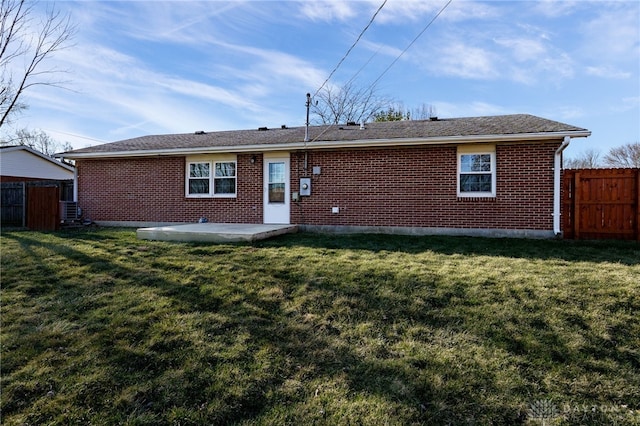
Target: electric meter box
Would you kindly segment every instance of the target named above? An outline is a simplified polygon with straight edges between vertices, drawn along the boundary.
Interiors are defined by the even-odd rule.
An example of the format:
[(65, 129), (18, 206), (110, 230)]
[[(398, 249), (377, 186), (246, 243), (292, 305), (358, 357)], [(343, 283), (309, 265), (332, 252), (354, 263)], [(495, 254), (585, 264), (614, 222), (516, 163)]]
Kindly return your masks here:
[(301, 178), (300, 181), (300, 196), (310, 196), (311, 194), (311, 178)]

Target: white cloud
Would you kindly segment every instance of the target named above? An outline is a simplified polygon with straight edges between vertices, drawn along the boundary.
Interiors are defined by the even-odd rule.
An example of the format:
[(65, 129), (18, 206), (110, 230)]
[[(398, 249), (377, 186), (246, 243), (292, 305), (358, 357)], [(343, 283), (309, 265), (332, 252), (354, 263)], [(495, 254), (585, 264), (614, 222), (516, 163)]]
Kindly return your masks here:
[(463, 103), (453, 103), (445, 101), (437, 101), (433, 103), (440, 118), (461, 117), (487, 116), (490, 115), (499, 115), (513, 112), (506, 109), (502, 106), (480, 101), (475, 101)]
[(640, 96), (633, 96), (629, 97), (621, 98), (620, 102), (610, 107), (610, 111), (617, 113), (627, 112), (635, 109), (636, 110), (640, 109)]
[[(138, 59), (105, 46), (85, 43), (61, 55), (59, 59), (74, 69), (74, 88), (81, 92), (85, 98), (93, 98), (96, 102), (115, 105), (119, 108), (127, 108), (134, 116), (144, 116), (145, 112), (131, 106), (139, 104), (137, 99), (153, 96), (164, 96), (171, 105), (169, 98), (173, 96), (188, 97), (194, 102), (206, 101), (245, 111), (260, 111), (259, 99), (281, 91), (281, 88), (301, 87), (301, 94), (319, 85), (324, 73), (305, 61), (285, 53), (248, 46), (236, 45), (220, 41), (216, 43), (217, 48), (229, 51), (240, 57), (241, 61), (233, 64), (216, 65), (213, 56), (199, 61), (204, 71), (201, 80), (170, 75), (149, 67)], [(212, 68), (215, 75), (215, 68), (230, 81), (224, 87), (217, 85), (206, 70)], [(158, 122), (152, 116), (149, 121)], [(136, 94), (133, 100), (130, 94)]]
[[(77, 136), (65, 137), (77, 147), (85, 146), (82, 137), (94, 128), (93, 138), (111, 140), (127, 138), (142, 134), (240, 128), (254, 124), (290, 123), (287, 105), (273, 107), (277, 100), (299, 90), (301, 118), (303, 116), (304, 94), (318, 86), (326, 76), (325, 71), (294, 55), (273, 49), (260, 48), (250, 44), (234, 43), (216, 33), (222, 25), (248, 25), (243, 14), (232, 23), (216, 26), (233, 9), (246, 3), (185, 2), (178, 7), (173, 3), (156, 2), (92, 3), (76, 4), (81, 32), (74, 48), (57, 54), (54, 63), (74, 71), (71, 76), (73, 92), (66, 93), (50, 90), (36, 91), (29, 99), (33, 112), (48, 111), (47, 128)], [(252, 9), (253, 19), (271, 12), (267, 6)], [(212, 31), (201, 32), (210, 26), (216, 27)], [(147, 18), (141, 26), (141, 16)], [(81, 130), (86, 123), (87, 133)], [(75, 131), (71, 123), (77, 121)], [(152, 48), (159, 52), (143, 50)], [(104, 37), (105, 31), (112, 36)]]
[(561, 105), (553, 108), (553, 109), (543, 113), (544, 116), (549, 117), (553, 117), (554, 120), (563, 121), (570, 121), (579, 119), (585, 116), (585, 111), (583, 107), (575, 105)]
[[(446, 6), (443, 13), (438, 18), (438, 20), (457, 22), (470, 19), (485, 19), (499, 15), (498, 10), (490, 4), (473, 1), (454, 1), (447, 5), (447, 0), (432, 1), (416, 0), (388, 1), (378, 16), (376, 22), (382, 24), (405, 24), (407, 20), (411, 21), (428, 23), (439, 12)], [(376, 0), (369, 3), (378, 7), (380, 2)]]
[(602, 62), (607, 61), (625, 62), (633, 61), (637, 67), (640, 50), (640, 2), (613, 2), (606, 4), (599, 8), (599, 12), (593, 19), (583, 22), (580, 26), (583, 35), (582, 44), (582, 50), (584, 55)]
[(345, 21), (356, 16), (358, 12), (352, 7), (358, 4), (347, 0), (330, 0), (328, 1), (305, 1), (301, 6), (300, 11), (303, 16), (313, 21), (324, 21), (329, 22), (334, 20), (341, 21)]
[[(509, 14), (514, 4), (510, 4), (499, 12), (505, 14), (501, 18), (497, 13), (469, 17), (470, 22), (462, 27), (458, 24), (452, 25), (448, 23), (439, 31), (433, 31), (430, 40), (421, 42), (422, 50), (416, 45), (409, 56), (432, 75), (475, 80), (495, 81), (502, 80), (517, 82), (528, 86), (539, 83), (551, 83), (557, 85), (575, 76), (576, 62), (571, 53), (565, 50), (562, 31), (550, 30), (537, 21), (524, 19), (530, 15), (527, 9)], [(508, 14), (510, 22), (503, 21)], [(523, 7), (527, 7), (530, 2), (525, 2)], [(454, 27), (458, 31), (451, 31)]]
[(541, 72), (541, 78), (546, 78), (552, 81), (559, 81), (559, 80), (572, 78), (575, 74), (574, 60), (567, 54), (562, 52), (553, 52), (555, 54), (549, 55), (541, 60), (538, 64), (538, 68)]
[(496, 66), (498, 60), (493, 53), (487, 49), (466, 44), (462, 40), (458, 40), (439, 48), (435, 56), (434, 60), (426, 64), (433, 74), (460, 77), (470, 79), (493, 79), (499, 76), (500, 73)]
[(496, 44), (510, 51), (512, 58), (518, 62), (523, 62), (537, 60), (542, 56), (546, 54), (547, 49), (541, 41), (529, 38), (502, 38), (494, 40)]
[(132, 2), (90, 2), (90, 15), (99, 17), (92, 24), (105, 28), (112, 27), (117, 36), (138, 40), (194, 45), (200, 44), (208, 38), (218, 35), (218, 25), (209, 25), (216, 17), (218, 23), (225, 24), (225, 15), (243, 6), (245, 2), (217, 2), (204, 1), (162, 2), (134, 1)]
[(235, 71), (231, 65), (224, 65), (226, 72), (254, 85), (260, 82), (265, 85), (265, 93), (271, 91), (278, 90), (276, 86), (280, 84), (289, 86), (296, 85), (311, 87), (319, 86), (325, 76), (325, 71), (318, 69), (308, 62), (296, 56), (276, 50), (258, 48), (245, 45), (234, 44), (218, 41), (216, 45), (227, 50), (240, 54), (250, 64), (246, 66), (240, 64)]
[(626, 79), (631, 77), (633, 75), (629, 72), (616, 69), (608, 65), (603, 66), (590, 66), (586, 67), (585, 71), (587, 75), (588, 75), (610, 79)]
[(539, 0), (533, 4), (533, 9), (534, 11), (543, 15), (551, 18), (555, 18), (568, 15), (574, 12), (576, 8), (580, 6), (580, 1), (562, 0)]
[(171, 132), (180, 130), (200, 128), (203, 124), (216, 125), (214, 116), (205, 112), (214, 105), (224, 105), (230, 109), (258, 110), (255, 105), (247, 101), (243, 94), (194, 80), (167, 75), (147, 67), (135, 58), (103, 46), (85, 44), (67, 52), (59, 58), (75, 70), (73, 77), (73, 87), (78, 93), (68, 93), (61, 97), (59, 91), (43, 90), (33, 93), (32, 99), (35, 107), (45, 107), (60, 111), (73, 111), (78, 118), (83, 116), (88, 120), (105, 120), (113, 123), (113, 127), (109, 132), (109, 138), (128, 137), (127, 133), (137, 129), (139, 133), (164, 131)]
[(360, 42), (360, 46), (375, 53), (385, 55), (394, 58), (400, 55), (403, 49), (383, 43), (378, 42), (374, 42), (366, 40), (363, 40)]

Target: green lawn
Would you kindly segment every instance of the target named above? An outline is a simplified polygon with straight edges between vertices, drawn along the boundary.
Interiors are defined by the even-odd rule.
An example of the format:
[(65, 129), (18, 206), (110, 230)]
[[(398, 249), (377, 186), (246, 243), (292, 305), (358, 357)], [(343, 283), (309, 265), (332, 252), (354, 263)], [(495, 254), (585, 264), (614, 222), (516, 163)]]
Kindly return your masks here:
[(57, 233), (3, 232), (1, 238), (1, 333), (2, 423), (6, 425), (130, 424), (348, 425), (535, 424), (640, 424), (640, 244), (631, 242), (582, 242), (439, 237), (290, 235), (254, 244), (190, 244), (138, 241), (133, 230), (89, 229)]

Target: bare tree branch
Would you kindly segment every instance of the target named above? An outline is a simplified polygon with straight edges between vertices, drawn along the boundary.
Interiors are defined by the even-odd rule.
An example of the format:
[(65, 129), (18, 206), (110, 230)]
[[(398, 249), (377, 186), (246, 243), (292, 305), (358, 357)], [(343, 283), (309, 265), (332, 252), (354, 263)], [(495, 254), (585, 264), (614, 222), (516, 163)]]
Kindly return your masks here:
[(600, 160), (600, 152), (594, 149), (590, 149), (575, 157), (569, 158), (565, 158), (563, 162), (564, 164), (564, 168), (570, 169), (587, 168), (597, 168), (601, 167)]
[(615, 147), (611, 149), (604, 159), (605, 164), (610, 167), (623, 167), (640, 168), (640, 142), (636, 142), (634, 143), (630, 143), (619, 147)]
[[(0, 7), (1, 28), (0, 43), (0, 84), (2, 88), (0, 95), (0, 127), (7, 123), (10, 116), (25, 108), (26, 104), (20, 102), (21, 95), (28, 89), (38, 85), (57, 87), (61, 87), (67, 82), (51, 76), (66, 72), (55, 68), (46, 68), (44, 62), (55, 53), (70, 46), (70, 42), (75, 34), (75, 27), (71, 22), (69, 17), (52, 8), (48, 9), (44, 18), (40, 23), (34, 34), (30, 34), (29, 25), (34, 9), (34, 4), (28, 0), (2, 0)], [(10, 66), (14, 60), (23, 58), (25, 65), (24, 70), (15, 76), (15, 68)]]
[(353, 122), (359, 123), (368, 121), (377, 113), (388, 108), (392, 105), (392, 100), (378, 94), (375, 87), (363, 88), (356, 87), (350, 82), (341, 87), (325, 86), (316, 96), (316, 102), (312, 104), (312, 111), (319, 119), (320, 123), (325, 124), (335, 124)]
[(13, 136), (6, 140), (0, 141), (0, 146), (13, 145), (24, 145), (49, 156), (53, 156), (55, 153), (65, 151), (71, 150), (72, 146), (67, 142), (60, 142), (55, 140), (45, 132), (41, 130), (29, 130), (25, 128), (17, 130)]
[(25, 53), (24, 40), (14, 40), (19, 37), (16, 35), (23, 32), (27, 17), (30, 10), (23, 10), (25, 5), (23, 1), (2, 0), (0, 7), (0, 65), (3, 67), (13, 59), (20, 56)]

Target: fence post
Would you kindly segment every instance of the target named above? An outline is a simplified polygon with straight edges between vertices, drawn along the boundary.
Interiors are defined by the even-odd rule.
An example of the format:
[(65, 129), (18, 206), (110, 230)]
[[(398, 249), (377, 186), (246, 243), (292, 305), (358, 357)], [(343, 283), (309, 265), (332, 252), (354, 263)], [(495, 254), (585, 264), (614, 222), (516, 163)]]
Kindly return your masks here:
[(635, 237), (637, 241), (640, 241), (640, 168), (635, 170), (636, 180), (635, 178), (636, 183), (635, 204), (636, 215), (635, 232)]
[(574, 203), (576, 187), (575, 186), (575, 170), (564, 170), (565, 175), (564, 178), (565, 185), (564, 201), (563, 219), (565, 235), (565, 238), (575, 239), (575, 230), (574, 226), (575, 216), (575, 203)]
[(580, 185), (579, 187), (580, 181), (580, 172), (576, 171), (574, 175), (574, 218), (573, 216), (574, 224), (574, 238), (579, 240), (580, 234)]
[(27, 202), (26, 204), (27, 196), (26, 192), (27, 190), (26, 183), (24, 180), (22, 183), (22, 227), (25, 228), (26, 226)]

